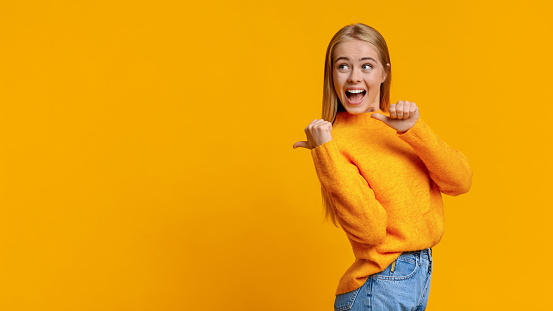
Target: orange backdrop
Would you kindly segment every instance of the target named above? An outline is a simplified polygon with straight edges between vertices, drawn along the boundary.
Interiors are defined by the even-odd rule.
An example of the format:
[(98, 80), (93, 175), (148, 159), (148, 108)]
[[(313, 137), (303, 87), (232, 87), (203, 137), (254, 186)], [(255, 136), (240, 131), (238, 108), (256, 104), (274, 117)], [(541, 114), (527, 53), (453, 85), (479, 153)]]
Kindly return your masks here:
[(383, 1), (373, 2), (305, 1), (1, 1), (0, 10), (0, 310), (331, 310), (337, 281), (354, 259), (344, 232), (323, 222), (319, 185), (309, 151), (291, 148), (294, 142), (305, 139), (303, 129), (313, 118), (320, 118), (325, 47), (334, 33), (347, 23), (362, 22), (377, 28), (389, 42), (393, 67), (392, 101), (407, 100), (418, 103), (422, 116), (440, 137), (469, 157), (474, 172), (473, 187), (468, 194), (455, 198), (445, 197), (446, 235), (434, 251), (435, 267), (428, 310), (531, 310), (539, 307), (552, 288), (547, 263), (551, 253), (551, 165), (552, 43), (553, 26), (549, 1)]

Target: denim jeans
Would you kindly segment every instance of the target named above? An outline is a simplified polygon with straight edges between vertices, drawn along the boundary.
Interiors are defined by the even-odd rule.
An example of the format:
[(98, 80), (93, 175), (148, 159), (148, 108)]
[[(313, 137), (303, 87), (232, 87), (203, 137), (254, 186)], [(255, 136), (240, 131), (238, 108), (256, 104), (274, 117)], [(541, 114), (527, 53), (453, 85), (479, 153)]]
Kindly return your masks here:
[(430, 248), (424, 250), (402, 253), (395, 262), (389, 265), (384, 271), (369, 276), (363, 286), (353, 291), (341, 294), (336, 296), (334, 307), (334, 311), (359, 311), (363, 310), (380, 311), (402, 310), (417, 311), (421, 311), (426, 309), (429, 294), (432, 270), (432, 250)]

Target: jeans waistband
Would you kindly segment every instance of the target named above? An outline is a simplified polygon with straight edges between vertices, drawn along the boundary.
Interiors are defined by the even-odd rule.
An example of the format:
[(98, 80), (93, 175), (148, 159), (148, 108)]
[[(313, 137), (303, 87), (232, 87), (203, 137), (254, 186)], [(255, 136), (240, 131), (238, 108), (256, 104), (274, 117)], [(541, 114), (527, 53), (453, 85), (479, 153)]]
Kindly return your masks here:
[(414, 251), (403, 252), (403, 254), (420, 254), (421, 258), (422, 257), (425, 255), (430, 259), (428, 260), (432, 260), (432, 248), (428, 248), (426, 249)]

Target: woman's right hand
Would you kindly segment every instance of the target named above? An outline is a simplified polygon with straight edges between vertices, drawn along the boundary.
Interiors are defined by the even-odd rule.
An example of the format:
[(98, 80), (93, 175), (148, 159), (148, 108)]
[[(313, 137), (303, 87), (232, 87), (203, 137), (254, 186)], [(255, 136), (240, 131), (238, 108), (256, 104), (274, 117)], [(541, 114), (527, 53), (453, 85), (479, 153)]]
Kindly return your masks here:
[(325, 119), (315, 119), (305, 128), (305, 132), (307, 137), (307, 141), (299, 141), (294, 144), (293, 147), (295, 149), (299, 147), (310, 149), (312, 149), (329, 141), (332, 140), (331, 132), (332, 128), (332, 123), (324, 120)]

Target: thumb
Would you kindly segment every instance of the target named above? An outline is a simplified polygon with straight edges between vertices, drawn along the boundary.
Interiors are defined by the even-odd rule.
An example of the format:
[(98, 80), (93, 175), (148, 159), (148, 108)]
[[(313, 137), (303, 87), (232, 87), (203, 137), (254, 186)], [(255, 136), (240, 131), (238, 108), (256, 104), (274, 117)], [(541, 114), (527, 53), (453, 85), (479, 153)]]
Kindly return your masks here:
[(305, 148), (309, 149), (309, 146), (307, 141), (300, 141), (296, 142), (293, 146), (294, 150), (295, 149), (299, 147)]
[(390, 126), (390, 121), (393, 120), (386, 116), (382, 114), (378, 113), (373, 113), (372, 115), (371, 113), (371, 118), (373, 118), (381, 121), (389, 126)]

